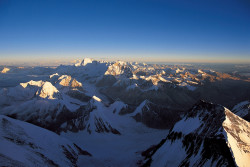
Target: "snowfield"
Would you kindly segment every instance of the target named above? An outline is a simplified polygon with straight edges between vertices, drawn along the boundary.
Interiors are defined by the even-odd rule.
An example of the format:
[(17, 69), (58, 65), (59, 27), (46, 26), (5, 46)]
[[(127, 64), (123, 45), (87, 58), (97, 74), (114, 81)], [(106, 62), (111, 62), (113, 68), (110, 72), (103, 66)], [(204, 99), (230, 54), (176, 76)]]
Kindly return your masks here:
[[(158, 143), (161, 139), (165, 137), (169, 130), (160, 130), (150, 129), (139, 123), (137, 123), (133, 120), (129, 118), (124, 119), (119, 119), (119, 122), (117, 122), (115, 127), (119, 127), (119, 131), (121, 132), (121, 135), (109, 134), (101, 134), (95, 133), (90, 135), (86, 132), (82, 132), (74, 133), (70, 132), (60, 134), (64, 137), (69, 139), (89, 151), (94, 156), (87, 158), (79, 159), (78, 165), (83, 166), (90, 163), (90, 166), (99, 167), (105, 167), (110, 166), (114, 167), (117, 166), (128, 167), (132, 167), (137, 166), (137, 164), (142, 158), (140, 153), (150, 146)], [(115, 119), (118, 120), (118, 118)]]
[[(76, 145), (68, 140), (52, 132), (47, 130), (22, 121), (15, 120), (5, 116), (0, 115), (0, 136), (1, 140), (0, 145), (0, 162), (1, 166), (42, 166), (75, 166), (79, 155), (83, 154), (84, 152), (81, 148)], [(80, 157), (83, 158), (87, 155), (91, 155), (89, 153), (85, 152), (85, 156)]]

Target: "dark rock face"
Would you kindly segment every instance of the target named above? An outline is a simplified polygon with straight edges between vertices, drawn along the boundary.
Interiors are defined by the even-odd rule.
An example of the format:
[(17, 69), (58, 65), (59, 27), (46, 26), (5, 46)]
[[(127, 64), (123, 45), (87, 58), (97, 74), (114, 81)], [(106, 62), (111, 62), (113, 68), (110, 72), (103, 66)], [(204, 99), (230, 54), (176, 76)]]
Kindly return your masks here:
[(96, 84), (96, 86), (101, 87), (105, 87), (113, 85), (117, 80), (113, 75), (104, 75), (101, 80), (99, 80)]
[(148, 167), (150, 166), (152, 161), (152, 157), (159, 148), (166, 142), (167, 138), (166, 139), (162, 139), (160, 143), (156, 145), (152, 145), (151, 147), (141, 153), (141, 154), (144, 158), (146, 160), (145, 162), (141, 161), (140, 160), (137, 164), (142, 167)]
[[(52, 110), (50, 110), (50, 109), (46, 111), (46, 114), (40, 114), (41, 112), (41, 110), (34, 111), (33, 113), (26, 113), (29, 115), (23, 115), (21, 112), (20, 115), (18, 113), (12, 114), (5, 114), (8, 116), (12, 118), (25, 121), (33, 124), (47, 129), (55, 132), (58, 133), (61, 131), (60, 126), (66, 119), (70, 119), (74, 117), (74, 113), (73, 113), (67, 109), (68, 108), (64, 105), (60, 105), (60, 103), (57, 107)], [(56, 114), (59, 113), (58, 115)], [(49, 118), (51, 119), (48, 119)]]
[(101, 118), (95, 118), (95, 123), (96, 129), (95, 131), (99, 133), (108, 132), (108, 133), (110, 132), (114, 134), (119, 134), (120, 136), (120, 132), (112, 127), (108, 122), (104, 122)]
[(179, 113), (176, 111), (171, 110), (166, 107), (157, 105), (147, 100), (146, 101), (142, 103), (145, 103), (141, 109), (141, 112), (136, 114), (137, 115), (133, 116), (136, 121), (141, 122), (148, 126), (149, 127), (154, 128), (158, 128), (162, 129), (167, 128), (171, 128), (179, 119), (180, 121)]
[[(125, 86), (124, 85), (118, 86), (109, 85), (107, 84), (105, 88), (101, 89), (101, 93), (112, 99), (119, 99), (125, 103), (127, 104), (134, 105), (138, 105), (144, 101), (144, 100), (148, 100), (155, 104), (163, 106), (167, 106), (171, 108), (171, 109), (185, 111), (195, 104), (199, 95), (198, 93), (182, 89), (182, 88), (175, 87), (175, 85), (170, 83), (164, 83), (158, 91), (153, 90), (143, 91), (142, 92), (139, 88), (131, 89), (133, 90), (129, 90), (125, 89), (131, 84), (129, 84)], [(153, 86), (152, 81), (146, 81), (141, 79), (134, 81), (131, 78), (130, 81), (132, 83), (137, 83), (140, 88), (149, 88)]]
[(71, 97), (79, 100), (84, 102), (88, 102), (91, 98), (91, 97), (79, 92), (80, 91), (74, 90), (69, 90), (67, 93), (67, 95)]
[[(222, 132), (222, 124), (225, 119), (225, 108), (219, 105), (208, 103), (203, 101), (199, 101), (185, 116), (185, 117), (172, 128), (167, 136), (162, 142), (157, 145), (150, 148), (141, 154), (145, 157), (145, 161), (140, 165), (145, 166), (150, 166), (154, 160), (154, 156), (158, 156), (155, 154), (160, 150), (162, 146), (166, 144), (170, 147), (175, 147), (181, 143), (183, 151), (185, 152), (184, 158), (180, 159), (176, 158), (176, 163), (179, 164), (178, 166), (214, 166), (236, 166), (236, 165), (229, 148), (226, 140)], [(190, 125), (186, 122), (192, 118), (198, 119), (199, 123), (193, 131), (189, 132), (184, 131), (185, 127)], [(176, 126), (182, 126), (183, 130), (178, 127)], [(168, 162), (166, 159), (166, 163)]]
[(133, 113), (136, 108), (136, 106), (132, 105), (127, 105), (126, 107), (122, 108), (120, 112), (119, 111), (119, 115), (123, 115)]
[[(58, 115), (57, 120), (52, 126), (54, 130), (60, 133), (62, 131), (67, 131), (78, 132), (78, 131), (86, 129), (87, 123), (86, 123), (89, 118), (90, 114), (90, 112), (95, 108), (93, 108), (88, 105), (84, 106), (81, 106), (77, 111), (73, 112), (68, 111), (62, 112)], [(65, 124), (65, 126), (62, 125)]]

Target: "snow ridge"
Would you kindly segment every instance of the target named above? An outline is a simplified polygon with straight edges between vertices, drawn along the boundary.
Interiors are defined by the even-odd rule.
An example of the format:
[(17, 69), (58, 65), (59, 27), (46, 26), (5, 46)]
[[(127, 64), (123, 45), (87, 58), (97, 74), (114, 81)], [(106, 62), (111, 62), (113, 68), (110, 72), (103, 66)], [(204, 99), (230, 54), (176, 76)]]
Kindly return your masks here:
[(227, 109), (222, 106), (201, 101), (195, 105), (191, 111), (187, 113), (185, 117), (180, 121), (176, 123), (169, 133), (166, 139), (157, 146), (153, 152), (146, 154), (146, 160), (145, 164), (149, 164), (152, 166), (163, 166), (167, 165), (182, 166), (237, 166), (243, 167), (250, 163), (250, 155), (249, 151), (250, 139), (250, 123), (237, 116)]

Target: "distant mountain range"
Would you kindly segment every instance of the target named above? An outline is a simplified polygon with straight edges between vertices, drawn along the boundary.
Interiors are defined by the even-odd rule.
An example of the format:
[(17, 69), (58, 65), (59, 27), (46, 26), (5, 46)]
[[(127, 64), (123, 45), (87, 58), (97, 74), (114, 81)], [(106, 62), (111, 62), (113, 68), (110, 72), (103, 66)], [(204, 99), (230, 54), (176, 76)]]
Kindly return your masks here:
[[(113, 62), (98, 61), (88, 58), (71, 65), (62, 65), (55, 68), (35, 67), (5, 67), (0, 74), (0, 81), (6, 85), (11, 84), (0, 89), (0, 136), (4, 142), (0, 145), (0, 166), (35, 166), (81, 166), (85, 164), (89, 166), (115, 166), (119, 164), (126, 167), (125, 159), (120, 157), (127, 157), (131, 162), (129, 166), (245, 166), (250, 163), (250, 133), (249, 129), (250, 111), (250, 82), (248, 78), (236, 75), (216, 72), (212, 69), (197, 69), (174, 65), (163, 65), (125, 62), (119, 61)], [(115, 150), (119, 147), (122, 151), (124, 143), (129, 149), (125, 152), (119, 151), (117, 157), (108, 157), (100, 152)], [(131, 147), (131, 142), (140, 140), (145, 142)], [(100, 146), (100, 141), (110, 143), (107, 147)], [(151, 134), (157, 134), (156, 139), (151, 139)], [(52, 149), (50, 141), (57, 142)], [(95, 149), (91, 145), (99, 146), (101, 150)], [(90, 153), (82, 150), (86, 146)], [(23, 157), (20, 152), (27, 153)], [(55, 156), (48, 152), (54, 152)], [(95, 139), (99, 141), (94, 144)], [(45, 136), (45, 141), (41, 135)], [(12, 150), (12, 154), (7, 150)], [(166, 136), (165, 138), (157, 136)]]

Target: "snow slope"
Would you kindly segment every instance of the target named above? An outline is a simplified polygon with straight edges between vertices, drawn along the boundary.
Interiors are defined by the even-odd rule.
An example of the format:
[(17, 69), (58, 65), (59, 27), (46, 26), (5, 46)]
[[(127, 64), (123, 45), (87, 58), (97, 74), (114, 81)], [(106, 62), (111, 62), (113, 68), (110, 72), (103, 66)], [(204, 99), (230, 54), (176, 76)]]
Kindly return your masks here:
[(232, 112), (241, 117), (242, 118), (243, 118), (248, 121), (250, 121), (250, 101), (244, 101), (239, 103), (233, 107)]
[[(105, 167), (109, 166), (113, 167), (117, 166), (124, 167), (132, 167), (137, 166), (137, 162), (141, 159), (140, 153), (144, 150), (150, 145), (158, 143), (165, 135), (169, 130), (162, 130), (152, 129), (147, 127), (141, 123), (136, 122), (133, 118), (127, 115), (122, 115), (118, 114), (122, 109), (121, 105), (120, 107), (121, 102), (115, 102), (108, 107), (105, 108), (100, 102), (97, 102), (97, 110), (103, 114), (105, 119), (112, 123), (112, 127), (114, 127), (121, 133), (118, 135), (111, 133), (94, 133), (89, 134), (87, 131), (80, 131), (76, 133), (69, 132), (63, 133), (61, 135), (73, 141), (80, 146), (87, 146), (83, 148), (86, 148), (94, 156), (87, 159), (79, 160), (78, 166), (84, 166), (85, 163), (91, 163), (90, 167), (91, 166), (98, 167)], [(114, 113), (113, 111), (117, 111)]]
[[(69, 95), (67, 93), (69, 90), (63, 92), (56, 88), (51, 82), (45, 81), (30, 81), (26, 83), (22, 83), (18, 86), (6, 89), (2, 89), (0, 92), (0, 113), (14, 118), (32, 123), (51, 130), (58, 132), (60, 125), (66, 121), (65, 117), (71, 118), (75, 115), (74, 113), (82, 106), (87, 104), (87, 102), (82, 101), (81, 96), (88, 100), (87, 96), (85, 96), (83, 92), (77, 92), (79, 90), (71, 91)], [(73, 83), (74, 79), (71, 79), (71, 84)], [(79, 96), (79, 99), (76, 98)]]
[(91, 156), (88, 152), (82, 150), (80, 147), (66, 139), (52, 132), (28, 123), (12, 119), (6, 116), (0, 115), (0, 162), (1, 166), (36, 166), (40, 167), (49, 166), (76, 166), (78, 159), (79, 155), (86, 155)]
[(145, 165), (157, 166), (237, 166), (244, 167), (249, 165), (250, 161), (250, 123), (241, 118), (222, 106), (201, 101), (193, 107), (191, 111), (187, 113), (183, 119), (175, 124), (175, 125), (170, 131), (167, 137), (159, 144), (155, 147), (147, 150)]

